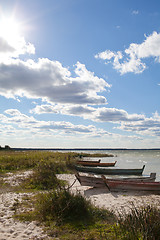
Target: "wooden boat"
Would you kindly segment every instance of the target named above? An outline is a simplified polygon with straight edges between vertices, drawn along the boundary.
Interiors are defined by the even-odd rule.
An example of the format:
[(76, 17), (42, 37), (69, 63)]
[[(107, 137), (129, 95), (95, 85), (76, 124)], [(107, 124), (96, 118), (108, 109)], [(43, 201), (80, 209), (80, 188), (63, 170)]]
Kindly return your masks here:
[[(104, 177), (87, 176), (81, 175), (80, 175), (77, 171), (75, 175), (77, 179), (82, 186), (89, 186), (99, 188), (106, 187), (105, 180), (104, 182)], [(105, 178), (106, 180), (117, 181), (127, 181), (144, 182), (151, 182), (155, 181), (156, 177), (156, 173), (151, 173), (150, 176), (146, 177), (141, 177), (125, 178), (117, 178), (111, 179)]]
[(99, 167), (110, 167), (115, 166), (115, 165), (117, 161), (113, 162), (101, 163), (100, 160), (101, 162), (100, 158), (98, 161), (77, 161), (77, 164), (80, 165), (84, 166)]
[(92, 161), (86, 160), (79, 160), (78, 159), (77, 164), (84, 165), (82, 164), (87, 164), (88, 162), (88, 164), (92, 163), (90, 164), (95, 163), (96, 164), (100, 163), (101, 160), (100, 159), (98, 160), (92, 160), (94, 161), (90, 160)]
[(114, 168), (110, 168), (94, 167), (86, 167), (77, 165), (76, 164), (75, 169), (80, 172), (84, 172), (89, 173), (89, 172), (97, 174), (114, 175), (142, 175), (143, 171), (145, 167), (145, 165), (140, 169), (126, 169)]
[(105, 176), (102, 176), (103, 179), (105, 183), (107, 188), (111, 191), (118, 190), (125, 190), (148, 191), (160, 191), (160, 182), (147, 182), (131, 181), (126, 181), (118, 180), (116, 181), (107, 179)]
[(88, 186), (95, 187), (99, 188), (106, 187), (105, 183), (102, 177), (82, 176), (81, 176), (77, 171), (75, 175), (77, 179), (81, 185), (82, 186)]

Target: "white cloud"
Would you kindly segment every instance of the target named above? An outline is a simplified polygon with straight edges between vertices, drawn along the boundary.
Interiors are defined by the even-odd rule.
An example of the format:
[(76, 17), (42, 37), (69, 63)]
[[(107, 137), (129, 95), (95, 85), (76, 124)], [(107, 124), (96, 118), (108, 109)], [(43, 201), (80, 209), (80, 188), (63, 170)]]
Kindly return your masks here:
[(116, 127), (119, 129), (126, 131), (134, 132), (138, 134), (149, 136), (160, 136), (160, 117), (158, 113), (157, 112), (152, 115), (154, 116), (150, 118), (146, 118), (142, 120), (135, 122), (123, 122), (120, 127)]
[(20, 60), (20, 55), (28, 53), (33, 55), (35, 52), (35, 48), (32, 43), (27, 43), (23, 37), (16, 36), (12, 38), (3, 38), (0, 29), (0, 95), (8, 98), (12, 98), (17, 99), (24, 96), (28, 98), (37, 99), (41, 99), (47, 101), (51, 103), (62, 103), (85, 104), (102, 104), (107, 102), (106, 98), (99, 94), (107, 89), (111, 87), (103, 78), (96, 77), (94, 73), (86, 69), (85, 65), (77, 62), (74, 67), (74, 78), (68, 68), (62, 66), (60, 62), (56, 61), (52, 61), (46, 58), (41, 58), (36, 61), (29, 59), (26, 61)]
[(34, 45), (30, 43), (26, 43), (25, 39), (22, 37), (18, 37), (14, 42), (12, 38), (7, 40), (1, 36), (0, 37), (0, 63), (2, 63), (6, 62), (6, 63), (13, 58), (18, 58), (20, 55), (25, 54), (33, 54), (35, 53), (35, 49)]
[(39, 114), (50, 113), (58, 113), (67, 115), (71, 115), (83, 117), (85, 119), (87, 119), (99, 122), (112, 122), (116, 123), (125, 122), (139, 121), (145, 119), (145, 116), (141, 114), (129, 114), (124, 110), (120, 109), (112, 108), (101, 107), (97, 108), (85, 105), (81, 106), (82, 105), (73, 106), (75, 105), (69, 105), (67, 104), (63, 105), (57, 104), (59, 105), (37, 105), (33, 110), (32, 108), (31, 113)]
[(95, 122), (111, 122), (118, 125), (117, 127), (113, 127), (124, 131), (133, 132), (139, 134), (143, 136), (160, 136), (160, 117), (158, 113), (159, 112), (155, 112), (151, 118), (147, 118), (145, 115), (141, 114), (130, 114), (126, 112), (126, 111), (122, 109), (110, 108), (102, 107), (96, 108), (88, 106), (61, 105), (53, 105), (55, 106), (50, 105), (44, 106), (46, 105), (42, 105), (40, 106), (36, 106), (36, 108), (32, 109), (32, 113), (40, 114), (45, 113), (58, 113), (68, 115), (72, 115), (82, 117), (85, 119), (91, 120)]
[(147, 35), (145, 40), (141, 44), (131, 43), (129, 47), (130, 48), (125, 49), (124, 54), (121, 54), (123, 53), (119, 51), (117, 52), (113, 52), (109, 50), (96, 54), (95, 57), (101, 59), (106, 60), (106, 63), (111, 62), (111, 58), (112, 59), (112, 63), (114, 68), (122, 74), (124, 74), (129, 72), (138, 73), (142, 73), (146, 68), (146, 64), (142, 61), (143, 59), (152, 57), (153, 58), (158, 62), (160, 63), (160, 33), (154, 32), (150, 35), (148, 37)]
[(0, 114), (0, 121), (3, 125), (4, 126), (12, 126), (12, 127), (12, 131), (15, 127), (13, 129), (13, 126), (17, 126), (16, 127), (16, 129), (21, 130), (23, 129), (26, 132), (31, 132), (35, 134), (41, 133), (42, 135), (42, 132), (46, 134), (53, 134), (57, 132), (62, 132), (66, 134), (91, 134), (91, 136), (96, 137), (94, 136), (106, 135), (111, 134), (106, 131), (102, 129), (97, 129), (95, 126), (91, 125), (86, 126), (81, 124), (77, 125), (70, 123), (72, 122), (58, 121), (41, 121), (37, 120), (32, 116), (28, 116), (24, 114), (22, 114), (19, 110), (15, 109), (9, 109), (4, 112), (6, 114)]
[(0, 37), (0, 54), (9, 52), (12, 53), (13, 53), (14, 49), (15, 50), (13, 46), (12, 46), (2, 37)]
[(138, 15), (139, 13), (139, 11), (137, 10), (133, 10), (132, 13), (134, 15)]
[(16, 60), (12, 59), (8, 64), (0, 63), (0, 95), (13, 98), (25, 96), (28, 98), (38, 99), (39, 98), (47, 100), (48, 102), (57, 103), (63, 103), (86, 104), (101, 104), (106, 102), (106, 98), (97, 94), (107, 89), (110, 85), (103, 79), (96, 76), (91, 72), (86, 69), (85, 65), (78, 62), (75, 67), (75, 72), (77, 76), (76, 78), (71, 77), (71, 72), (66, 68), (62, 66), (60, 62), (56, 61), (51, 61), (48, 59), (40, 59), (36, 62), (32, 60), (25, 62), (21, 60)]

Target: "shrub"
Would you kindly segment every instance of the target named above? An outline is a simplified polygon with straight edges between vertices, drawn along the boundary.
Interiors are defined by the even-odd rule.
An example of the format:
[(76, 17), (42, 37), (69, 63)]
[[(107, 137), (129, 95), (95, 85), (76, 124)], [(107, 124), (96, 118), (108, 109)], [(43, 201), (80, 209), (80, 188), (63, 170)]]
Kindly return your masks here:
[(38, 164), (28, 182), (28, 180), (27, 179), (27, 184), (29, 188), (31, 188), (41, 190), (46, 190), (56, 188), (59, 186), (64, 185), (64, 181), (57, 179), (56, 174), (57, 173), (59, 168), (59, 164), (57, 164), (54, 162), (50, 160), (47, 161), (41, 160)]
[(87, 200), (80, 194), (74, 194), (69, 191), (69, 190), (64, 189), (62, 190), (58, 189), (47, 193), (45, 193), (38, 195), (36, 210), (38, 216), (41, 222), (42, 221), (54, 221), (58, 224), (67, 223), (78, 224), (82, 223), (85, 224), (92, 223), (94, 220), (94, 208), (89, 200)]

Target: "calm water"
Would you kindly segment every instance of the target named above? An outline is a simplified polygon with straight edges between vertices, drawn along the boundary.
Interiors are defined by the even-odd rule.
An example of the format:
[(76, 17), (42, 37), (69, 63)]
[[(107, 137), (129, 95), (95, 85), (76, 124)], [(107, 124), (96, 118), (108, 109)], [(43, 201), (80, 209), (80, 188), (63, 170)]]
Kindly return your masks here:
[(93, 153), (111, 153), (116, 157), (102, 158), (101, 157), (101, 162), (110, 162), (117, 161), (115, 168), (142, 168), (143, 165), (145, 165), (145, 170), (144, 168), (143, 176), (151, 175), (149, 174), (152, 172), (156, 172), (156, 180), (159, 181), (160, 181), (160, 150), (107, 150), (109, 151), (101, 150), (95, 151), (91, 150), (93, 151), (84, 151), (82, 152)]

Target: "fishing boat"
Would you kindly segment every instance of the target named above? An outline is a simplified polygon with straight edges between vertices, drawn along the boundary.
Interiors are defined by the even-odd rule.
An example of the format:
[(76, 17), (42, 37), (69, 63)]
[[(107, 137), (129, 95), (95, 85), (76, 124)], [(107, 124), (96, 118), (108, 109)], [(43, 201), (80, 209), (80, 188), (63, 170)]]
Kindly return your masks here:
[(101, 160), (100, 159), (97, 161), (85, 161), (87, 160), (83, 161), (77, 161), (77, 164), (80, 165), (84, 166), (99, 167), (111, 167), (115, 166), (115, 165), (117, 161), (113, 162), (109, 162), (105, 163), (100, 162)]
[(78, 165), (75, 165), (75, 169), (80, 172), (84, 172), (89, 173), (89, 172), (97, 174), (114, 175), (142, 175), (143, 171), (145, 167), (145, 165), (143, 165), (143, 167), (139, 169), (129, 169), (111, 168), (94, 167), (86, 167)]
[(127, 181), (144, 182), (151, 182), (155, 181), (156, 177), (156, 173), (151, 173), (150, 176), (146, 177), (140, 177), (124, 178), (115, 178), (111, 179), (105, 178), (105, 179), (104, 181), (104, 177), (98, 177), (92, 176), (80, 175), (77, 171), (75, 175), (77, 179), (81, 185), (82, 186), (89, 186), (99, 188), (106, 187), (105, 181), (106, 180), (117, 181)]
[(132, 181), (128, 181), (118, 180), (116, 181), (107, 179), (103, 174), (102, 177), (105, 183), (107, 188), (111, 191), (123, 190), (146, 191), (151, 191), (156, 192), (160, 191), (160, 182), (146, 182)]

